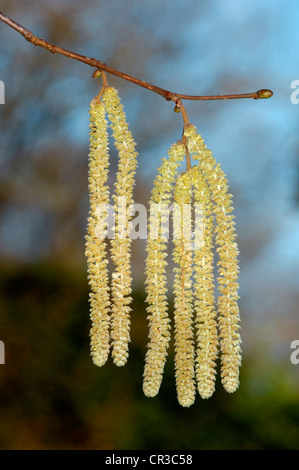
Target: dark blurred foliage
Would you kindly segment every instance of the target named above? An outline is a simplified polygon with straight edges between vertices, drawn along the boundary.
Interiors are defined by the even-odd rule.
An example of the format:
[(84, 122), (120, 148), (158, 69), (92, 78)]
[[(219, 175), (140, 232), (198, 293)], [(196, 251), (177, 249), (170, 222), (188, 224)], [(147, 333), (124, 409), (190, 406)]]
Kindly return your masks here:
[(292, 383), (282, 363), (273, 365), (263, 354), (263, 364), (254, 356), (247, 355), (241, 374), (241, 387), (234, 395), (227, 395), (219, 382), (214, 397), (206, 401), (198, 398), (191, 408), (185, 409), (178, 405), (175, 391), (172, 347), (169, 355), (162, 386), (159, 395), (153, 399), (146, 398), (142, 391), (142, 378), (144, 354), (146, 342), (146, 316), (143, 292), (135, 291), (131, 354), (126, 367), (118, 368), (109, 361), (104, 367), (98, 368), (92, 364), (89, 356), (88, 333), (88, 286), (82, 272), (76, 272), (60, 265), (41, 264), (12, 270), (1, 278), (1, 333), (6, 339), (6, 366), (1, 367), (0, 401), (1, 405), (0, 449), (131, 449), (181, 450), (202, 449), (299, 449), (299, 437), (298, 384)]
[[(298, 217), (298, 140), (296, 107), (289, 104), (289, 82), (299, 77), (287, 73), (295, 42), (288, 43), (287, 31), (280, 28), (289, 12), (281, 1), (279, 9), (266, 10), (268, 2), (256, 2), (257, 7), (253, 14), (248, 4), (225, 0), (217, 8), (207, 0), (167, 0), (163, 2), (123, 0), (10, 1), (2, 0), (0, 9), (36, 34), (58, 45), (102, 60), (119, 69), (160, 86), (183, 93), (203, 94), (245, 92), (268, 86), (276, 91), (270, 102), (234, 102), (188, 103), (189, 116), (200, 128), (226, 172), (235, 198), (241, 267), (241, 308), (244, 357), (239, 391), (229, 396), (218, 383), (216, 394), (208, 401), (198, 400), (189, 410), (180, 407), (176, 399), (172, 350), (169, 355), (162, 387), (158, 397), (149, 400), (142, 394), (142, 376), (147, 334), (144, 294), (144, 241), (134, 242), (133, 261), (135, 285), (130, 360), (125, 368), (117, 368), (110, 363), (99, 369), (92, 364), (89, 355), (89, 313), (84, 240), (88, 210), (87, 171), (88, 139), (88, 103), (98, 91), (100, 80), (91, 79), (93, 70), (85, 65), (34, 47), (6, 25), (0, 24), (0, 79), (5, 83), (6, 105), (0, 107), (0, 338), (5, 344), (5, 365), (0, 365), (0, 449), (299, 449), (299, 367), (290, 363), (290, 341), (298, 337), (298, 281), (295, 245), (298, 241), (291, 230)], [(129, 121), (132, 125), (140, 156), (135, 195), (135, 202), (147, 203), (156, 169), (170, 144), (181, 136), (181, 117), (173, 113), (173, 105), (147, 91), (110, 76), (109, 81), (119, 89)], [(116, 167), (116, 155), (112, 150), (111, 185)], [(286, 109), (295, 124), (287, 128)]]

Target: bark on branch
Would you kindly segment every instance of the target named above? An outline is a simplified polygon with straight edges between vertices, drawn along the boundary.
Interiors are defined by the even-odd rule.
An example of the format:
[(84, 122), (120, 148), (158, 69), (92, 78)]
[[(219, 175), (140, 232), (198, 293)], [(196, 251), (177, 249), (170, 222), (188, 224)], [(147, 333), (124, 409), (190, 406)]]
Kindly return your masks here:
[(259, 99), (270, 98), (274, 93), (268, 89), (262, 89), (255, 92), (239, 94), (221, 95), (208, 95), (204, 96), (196, 95), (188, 95), (176, 93), (156, 86), (112, 68), (100, 60), (81, 55), (55, 45), (48, 42), (36, 36), (30, 31), (10, 18), (6, 15), (0, 12), (0, 20), (2, 21), (22, 35), (27, 41), (35, 45), (43, 48), (54, 54), (57, 53), (78, 61), (82, 62), (98, 70), (103, 71), (121, 78), (162, 96), (168, 101), (173, 100), (176, 104), (182, 100), (213, 100), (236, 99), (246, 98)]

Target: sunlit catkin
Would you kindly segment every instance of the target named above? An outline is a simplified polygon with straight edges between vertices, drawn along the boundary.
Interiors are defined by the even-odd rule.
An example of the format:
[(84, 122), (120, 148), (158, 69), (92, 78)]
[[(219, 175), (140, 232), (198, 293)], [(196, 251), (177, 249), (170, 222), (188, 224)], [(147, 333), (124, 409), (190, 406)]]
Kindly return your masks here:
[(211, 195), (207, 184), (198, 166), (192, 167), (195, 214), (195, 222), (197, 226), (194, 231), (195, 232), (194, 247), (194, 299), (195, 321), (197, 330), (196, 376), (198, 391), (201, 397), (205, 399), (210, 398), (215, 389), (216, 371), (216, 361), (218, 353), (218, 339), (214, 292), (214, 277), (213, 273), (214, 265), (213, 242), (214, 223), (212, 211)]
[(166, 261), (168, 237), (167, 231), (168, 211), (173, 194), (173, 184), (175, 180), (177, 170), (185, 156), (185, 149), (183, 143), (177, 143), (172, 145), (168, 152), (168, 158), (164, 158), (158, 174), (154, 182), (150, 203), (150, 216), (147, 243), (146, 276), (147, 307), (149, 327), (149, 341), (145, 361), (143, 385), (143, 390), (146, 396), (153, 397), (157, 395), (161, 384), (170, 336), (167, 298)]
[(221, 371), (222, 383), (227, 392), (232, 393), (238, 388), (239, 382), (239, 367), (241, 363), (241, 355), (239, 327), (238, 287), (239, 289), (238, 278), (239, 269), (237, 258), (239, 253), (236, 241), (236, 234), (235, 230), (234, 217), (231, 213), (232, 209), (231, 202), (231, 196), (228, 192), (226, 177), (218, 164), (214, 170), (214, 186), (213, 194), (215, 203), (216, 229), (216, 236), (217, 250), (219, 258), (218, 267), (219, 274), (218, 279), (218, 289), (220, 293), (218, 299), (219, 325), (221, 340), (221, 348), (222, 352), (221, 361), (222, 366)]
[(219, 259), (218, 264), (218, 317), (221, 351), (221, 373), (222, 383), (227, 392), (233, 393), (239, 386), (239, 367), (241, 363), (241, 354), (239, 328), (238, 290), (239, 286), (237, 281), (239, 269), (238, 264), (238, 248), (235, 240), (236, 238), (235, 226), (232, 213), (232, 198), (228, 191), (228, 187), (226, 177), (219, 164), (216, 163), (211, 151), (207, 149), (202, 138), (193, 125), (185, 126), (185, 135), (188, 141), (188, 148), (194, 159), (199, 161), (199, 167), (207, 181), (211, 194), (216, 225), (215, 230), (217, 251)]
[(174, 314), (175, 336), (175, 367), (176, 385), (178, 400), (181, 405), (185, 407), (189, 407), (194, 403), (196, 391), (195, 381), (194, 360), (195, 353), (194, 344), (193, 321), (192, 268), (191, 211), (191, 195), (192, 185), (191, 170), (187, 173), (179, 176), (176, 183), (174, 195), (175, 206), (173, 214), (174, 236), (174, 244), (173, 255), (176, 265), (174, 268)]
[(115, 219), (115, 237), (111, 242), (111, 255), (115, 268), (112, 278), (111, 334), (112, 342), (112, 356), (114, 363), (118, 366), (122, 366), (127, 362), (130, 337), (130, 333), (131, 289), (131, 245), (130, 230), (131, 226), (130, 221), (132, 217), (133, 191), (135, 180), (135, 175), (137, 164), (137, 153), (135, 149), (135, 143), (127, 124), (126, 117), (117, 90), (112, 87), (106, 87), (103, 92), (102, 99), (111, 124), (112, 133), (119, 156), (114, 195), (113, 194)]
[(109, 202), (109, 189), (107, 185), (109, 160), (107, 124), (105, 117), (105, 110), (103, 104), (95, 98), (90, 104), (90, 141), (89, 164), (89, 178), (90, 212), (88, 220), (88, 224), (86, 240), (86, 249), (85, 253), (87, 257), (88, 269), (88, 278), (91, 290), (90, 297), (90, 314), (92, 323), (90, 332), (91, 350), (91, 354), (94, 364), (101, 367), (107, 360), (109, 352), (109, 334), (110, 312), (109, 285), (109, 280), (106, 255), (106, 243), (105, 239), (107, 224), (107, 205)]

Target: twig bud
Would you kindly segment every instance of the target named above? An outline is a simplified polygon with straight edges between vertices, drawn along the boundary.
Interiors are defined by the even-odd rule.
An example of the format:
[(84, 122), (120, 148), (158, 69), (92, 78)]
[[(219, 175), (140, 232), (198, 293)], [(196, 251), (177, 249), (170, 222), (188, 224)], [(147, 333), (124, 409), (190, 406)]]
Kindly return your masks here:
[(262, 89), (257, 91), (257, 99), (267, 99), (271, 97), (272, 97), (273, 93), (270, 89)]

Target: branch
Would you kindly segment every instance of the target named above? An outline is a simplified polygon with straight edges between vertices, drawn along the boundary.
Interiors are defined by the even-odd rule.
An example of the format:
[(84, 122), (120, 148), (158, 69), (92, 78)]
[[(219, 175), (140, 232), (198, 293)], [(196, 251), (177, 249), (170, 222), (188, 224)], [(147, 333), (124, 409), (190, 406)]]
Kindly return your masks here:
[(259, 99), (270, 98), (274, 93), (268, 89), (263, 89), (256, 92), (240, 94), (224, 95), (218, 95), (202, 96), (178, 94), (151, 84), (145, 81), (136, 78), (112, 68), (103, 62), (99, 60), (81, 55), (52, 44), (36, 36), (30, 31), (19, 24), (1, 12), (0, 13), (0, 20), (2, 21), (22, 35), (29, 42), (35, 45), (43, 48), (54, 54), (57, 53), (68, 57), (75, 60), (80, 61), (88, 65), (97, 69), (119, 77), (130, 82), (147, 89), (162, 96), (168, 101), (172, 100), (176, 103), (180, 100), (206, 100), (235, 99), (246, 98)]

